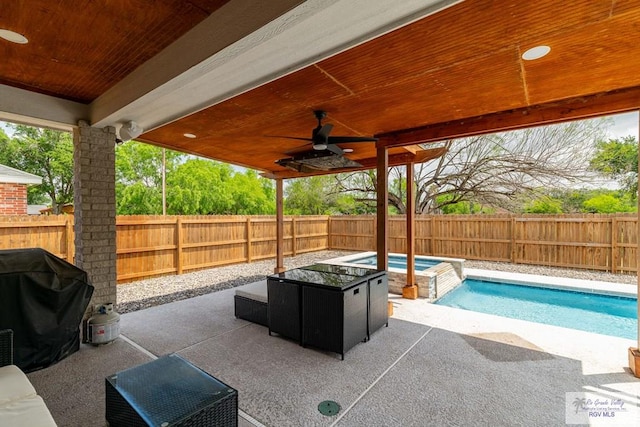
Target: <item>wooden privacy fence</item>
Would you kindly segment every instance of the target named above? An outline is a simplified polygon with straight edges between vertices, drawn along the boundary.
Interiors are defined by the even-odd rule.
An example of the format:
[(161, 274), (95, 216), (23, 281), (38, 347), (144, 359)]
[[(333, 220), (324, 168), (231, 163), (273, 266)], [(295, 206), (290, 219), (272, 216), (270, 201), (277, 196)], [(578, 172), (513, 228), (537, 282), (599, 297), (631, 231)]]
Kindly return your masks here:
[[(118, 283), (146, 277), (168, 274), (180, 274), (186, 271), (236, 263), (249, 262), (276, 256), (276, 221), (274, 216), (118, 216), (116, 222), (117, 274)], [(41, 247), (70, 262), (74, 259), (73, 216), (67, 215), (52, 216), (30, 216), (0, 217), (0, 249), (36, 247)], [(328, 249), (328, 228), (329, 220), (327, 216), (284, 217), (284, 255), (290, 255)]]
[[(637, 216), (633, 214), (618, 215), (444, 215), (416, 217), (416, 254), (607, 271), (617, 273), (637, 274)], [(118, 216), (117, 221), (117, 277), (119, 282), (166, 274), (178, 274), (191, 270), (276, 257), (276, 222), (274, 216)], [(284, 255), (290, 255), (327, 249), (364, 251), (375, 250), (376, 234), (376, 216), (295, 216), (284, 219)], [(0, 249), (41, 247), (73, 263), (74, 257), (73, 215), (33, 216), (0, 217)], [(406, 229), (404, 216), (391, 216), (389, 222), (389, 251), (402, 253), (406, 251)]]
[[(502, 262), (609, 271), (615, 273), (637, 273), (637, 214), (602, 215), (592, 214), (576, 215), (451, 215), (417, 216), (415, 222), (416, 254)], [(331, 249), (358, 250), (375, 250), (376, 234), (376, 218), (371, 216), (341, 217), (333, 216), (331, 220), (329, 245)], [(401, 253), (406, 252), (406, 225), (404, 216), (391, 216), (388, 224), (389, 251)]]
[[(117, 218), (117, 259), (118, 281), (126, 281), (152, 275), (175, 273), (180, 274), (186, 271), (276, 257), (276, 219), (272, 216), (122, 216)], [(285, 217), (284, 222), (284, 255), (292, 255), (313, 251), (328, 249), (328, 217), (304, 217)]]

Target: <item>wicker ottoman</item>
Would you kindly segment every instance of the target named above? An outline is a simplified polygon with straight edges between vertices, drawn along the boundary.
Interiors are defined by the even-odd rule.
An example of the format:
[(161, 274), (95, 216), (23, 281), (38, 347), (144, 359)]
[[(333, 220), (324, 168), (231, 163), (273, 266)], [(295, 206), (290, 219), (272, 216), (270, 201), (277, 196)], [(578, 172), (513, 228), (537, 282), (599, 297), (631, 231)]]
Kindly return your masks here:
[(234, 311), (237, 318), (247, 320), (264, 326), (268, 326), (268, 307), (267, 280), (253, 283), (236, 288), (234, 299)]

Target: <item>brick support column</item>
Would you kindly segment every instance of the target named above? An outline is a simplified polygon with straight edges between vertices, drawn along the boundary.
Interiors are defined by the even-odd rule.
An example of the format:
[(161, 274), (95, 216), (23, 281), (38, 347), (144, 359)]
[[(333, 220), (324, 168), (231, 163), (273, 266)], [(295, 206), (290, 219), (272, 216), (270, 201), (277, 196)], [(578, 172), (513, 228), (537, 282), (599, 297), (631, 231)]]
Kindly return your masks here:
[(80, 121), (78, 127), (74, 132), (74, 179), (75, 231), (75, 264), (88, 273), (91, 282), (95, 287), (90, 309), (93, 305), (111, 302), (116, 304), (116, 264), (115, 181), (115, 142), (116, 136), (114, 127), (107, 127), (102, 129), (89, 126), (86, 122)]

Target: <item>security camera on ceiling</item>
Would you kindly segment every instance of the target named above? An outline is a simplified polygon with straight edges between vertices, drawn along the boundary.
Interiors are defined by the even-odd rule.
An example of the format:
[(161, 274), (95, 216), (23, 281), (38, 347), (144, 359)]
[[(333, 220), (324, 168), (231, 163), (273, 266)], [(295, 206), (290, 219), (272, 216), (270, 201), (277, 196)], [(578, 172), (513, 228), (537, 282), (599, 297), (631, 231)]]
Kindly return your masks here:
[(133, 121), (129, 121), (121, 126), (118, 132), (118, 142), (126, 142), (139, 136), (143, 133), (143, 129), (137, 123)]

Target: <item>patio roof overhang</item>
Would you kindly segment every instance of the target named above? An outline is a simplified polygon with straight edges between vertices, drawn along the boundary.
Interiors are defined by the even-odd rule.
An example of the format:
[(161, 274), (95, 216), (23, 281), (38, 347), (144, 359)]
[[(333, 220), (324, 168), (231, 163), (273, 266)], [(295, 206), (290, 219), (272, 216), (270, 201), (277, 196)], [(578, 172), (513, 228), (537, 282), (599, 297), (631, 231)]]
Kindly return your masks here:
[[(332, 135), (377, 136), (389, 152), (389, 165), (423, 161), (441, 153), (424, 151), (415, 145), (454, 137), (635, 110), (640, 102), (639, 45), (640, 3), (615, 0), (572, 2), (545, 0), (529, 4), (485, 1), (417, 0), (391, 4), (383, 0), (349, 0), (319, 1), (279, 0), (265, 4), (242, 0), (214, 0), (100, 4), (38, 1), (9, 3), (0, 18), (0, 28), (15, 31), (30, 40), (26, 45), (0, 40), (5, 60), (0, 70), (0, 119), (69, 128), (82, 119), (98, 127), (135, 121), (145, 130), (138, 140), (258, 170), (267, 176), (282, 178), (331, 172), (321, 170), (302, 173), (275, 163), (304, 142), (266, 136), (273, 135), (309, 136), (316, 124), (312, 111), (320, 108), (329, 112), (326, 122), (334, 124)], [(342, 144), (354, 151), (346, 156), (368, 168), (376, 166), (376, 143)], [(548, 56), (530, 62), (522, 57), (526, 49), (543, 44), (552, 48)]]
[[(75, 128), (81, 119), (94, 127), (119, 126), (134, 120), (144, 131), (137, 140), (253, 169), (277, 180), (279, 230), (278, 241), (282, 241), (282, 178), (330, 173), (336, 170), (296, 171), (275, 162), (301, 146), (301, 141), (270, 137), (274, 134), (308, 138), (316, 124), (312, 111), (325, 110), (334, 135), (377, 136), (379, 143), (340, 144), (352, 151), (345, 156), (365, 167), (385, 171), (388, 166), (424, 161), (443, 154), (437, 145), (429, 149), (428, 144), (446, 139), (637, 110), (640, 104), (640, 42), (640, 3), (626, 0), (607, 0), (514, 2), (437, 0), (407, 0), (399, 3), (382, 0), (277, 0), (266, 2), (243, 0), (168, 0), (161, 2), (90, 2), (33, 0), (10, 2), (3, 6), (0, 27), (26, 37), (28, 44), (15, 44), (0, 38), (0, 120), (67, 129)], [(386, 196), (378, 197), (377, 251), (386, 266)], [(548, 46), (551, 52), (537, 60), (525, 59), (525, 52), (538, 46)], [(378, 188), (386, 188), (386, 174), (378, 173)], [(280, 251), (276, 270), (283, 267)]]

